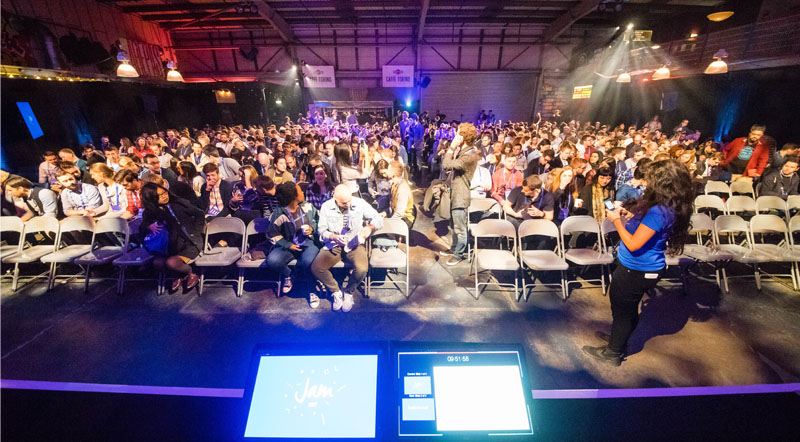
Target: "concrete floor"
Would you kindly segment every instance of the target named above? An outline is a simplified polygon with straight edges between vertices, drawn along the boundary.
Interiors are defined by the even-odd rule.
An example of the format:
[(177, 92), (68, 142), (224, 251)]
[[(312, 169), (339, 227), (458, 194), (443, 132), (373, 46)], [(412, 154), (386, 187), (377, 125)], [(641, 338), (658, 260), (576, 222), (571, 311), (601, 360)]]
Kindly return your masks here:
[(476, 301), (466, 262), (450, 269), (435, 252), (445, 248), (445, 241), (436, 235), (432, 222), (421, 215), (412, 237), (412, 293), (408, 300), (397, 290), (374, 290), (371, 299), (358, 298), (351, 313), (332, 312), (326, 299), (317, 310), (310, 310), (302, 293), (276, 298), (272, 288), (247, 286), (243, 298), (236, 298), (232, 288), (208, 288), (201, 298), (196, 293), (156, 296), (153, 283), (128, 283), (125, 296), (116, 296), (112, 281), (97, 282), (86, 295), (78, 282), (47, 292), (41, 283), (12, 294), (7, 283), (2, 284), (2, 378), (11, 379), (199, 387), (243, 388), (251, 350), (256, 343), (276, 341), (303, 342), (362, 340), (389, 340), (516, 342), (526, 347), (531, 382), (534, 389), (571, 389), (730, 385), (800, 382), (800, 295), (776, 282), (765, 282), (762, 292), (757, 291), (752, 280), (731, 282), (731, 293), (723, 297), (712, 281), (692, 278), (686, 296), (676, 287), (659, 288), (643, 303), (641, 321), (629, 344), (630, 356), (619, 369), (583, 357), (582, 345), (599, 345), (593, 331), (610, 329), (610, 308), (598, 285), (585, 284), (563, 302), (556, 291), (533, 293), (528, 301), (516, 302), (511, 290), (488, 289)]

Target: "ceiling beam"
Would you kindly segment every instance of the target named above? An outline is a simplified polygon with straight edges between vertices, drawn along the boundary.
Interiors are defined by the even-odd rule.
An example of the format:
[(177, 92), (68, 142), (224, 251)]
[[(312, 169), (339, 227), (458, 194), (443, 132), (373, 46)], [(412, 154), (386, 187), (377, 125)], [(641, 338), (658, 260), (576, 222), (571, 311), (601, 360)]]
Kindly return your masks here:
[(581, 0), (578, 4), (571, 8), (565, 13), (552, 22), (545, 31), (543, 35), (543, 42), (547, 43), (558, 37), (577, 21), (588, 15), (596, 9), (600, 2), (600, 0)]
[(423, 42), (424, 29), (427, 16), (430, 5), (430, 0), (422, 0), (422, 4), (419, 19), (418, 29), (417, 36), (417, 42)]
[(289, 24), (286, 21), (266, 0), (261, 0), (257, 2), (258, 10), (258, 14), (269, 22), (279, 34), (284, 41), (288, 43), (294, 43), (297, 39)]

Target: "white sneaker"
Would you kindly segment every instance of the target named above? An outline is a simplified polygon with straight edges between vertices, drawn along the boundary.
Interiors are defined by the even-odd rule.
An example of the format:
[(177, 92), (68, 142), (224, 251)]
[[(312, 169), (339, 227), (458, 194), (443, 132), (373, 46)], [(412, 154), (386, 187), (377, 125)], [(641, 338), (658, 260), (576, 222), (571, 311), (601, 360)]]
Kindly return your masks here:
[(348, 293), (345, 293), (343, 302), (342, 307), (341, 306), (343, 312), (349, 312), (352, 308), (354, 304), (353, 295)]
[(342, 309), (343, 305), (343, 295), (341, 291), (337, 291), (332, 294), (333, 301), (332, 308), (333, 311), (338, 311)]
[(314, 293), (310, 293), (309, 296), (309, 302), (308, 300), (309, 305), (312, 309), (316, 309), (319, 306), (320, 302), (319, 297)]
[(290, 277), (286, 277), (288, 278), (285, 278), (283, 283), (282, 286), (282, 293), (286, 294), (290, 292), (293, 286), (292, 281)]

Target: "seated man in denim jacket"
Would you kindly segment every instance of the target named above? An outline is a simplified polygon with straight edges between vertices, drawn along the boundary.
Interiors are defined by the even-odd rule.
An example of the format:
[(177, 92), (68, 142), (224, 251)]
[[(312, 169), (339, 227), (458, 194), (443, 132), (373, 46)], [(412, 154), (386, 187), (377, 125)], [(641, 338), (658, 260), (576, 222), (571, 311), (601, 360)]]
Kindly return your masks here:
[[(364, 278), (368, 269), (368, 263), (365, 242), (372, 232), (382, 226), (384, 220), (373, 207), (360, 198), (352, 196), (352, 192), (348, 186), (340, 185), (335, 188), (333, 197), (323, 204), (319, 213), (318, 231), (324, 247), (316, 257), (311, 267), (312, 273), (332, 294), (333, 301), (332, 309), (348, 312), (352, 309), (354, 301), (352, 293)], [(346, 288), (342, 292), (338, 283), (333, 277), (330, 268), (343, 259), (353, 269)]]

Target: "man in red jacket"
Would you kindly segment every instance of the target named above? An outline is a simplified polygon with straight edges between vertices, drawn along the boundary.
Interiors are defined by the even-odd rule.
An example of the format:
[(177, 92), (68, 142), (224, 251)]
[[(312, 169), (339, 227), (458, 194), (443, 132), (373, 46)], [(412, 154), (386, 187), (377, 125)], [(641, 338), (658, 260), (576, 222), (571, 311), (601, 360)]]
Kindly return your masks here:
[(753, 125), (750, 130), (748, 137), (741, 137), (734, 140), (726, 146), (723, 152), (724, 158), (722, 164), (728, 166), (732, 174), (740, 174), (747, 177), (755, 177), (761, 175), (769, 159), (769, 147), (760, 140), (764, 134), (765, 126), (761, 125)]

